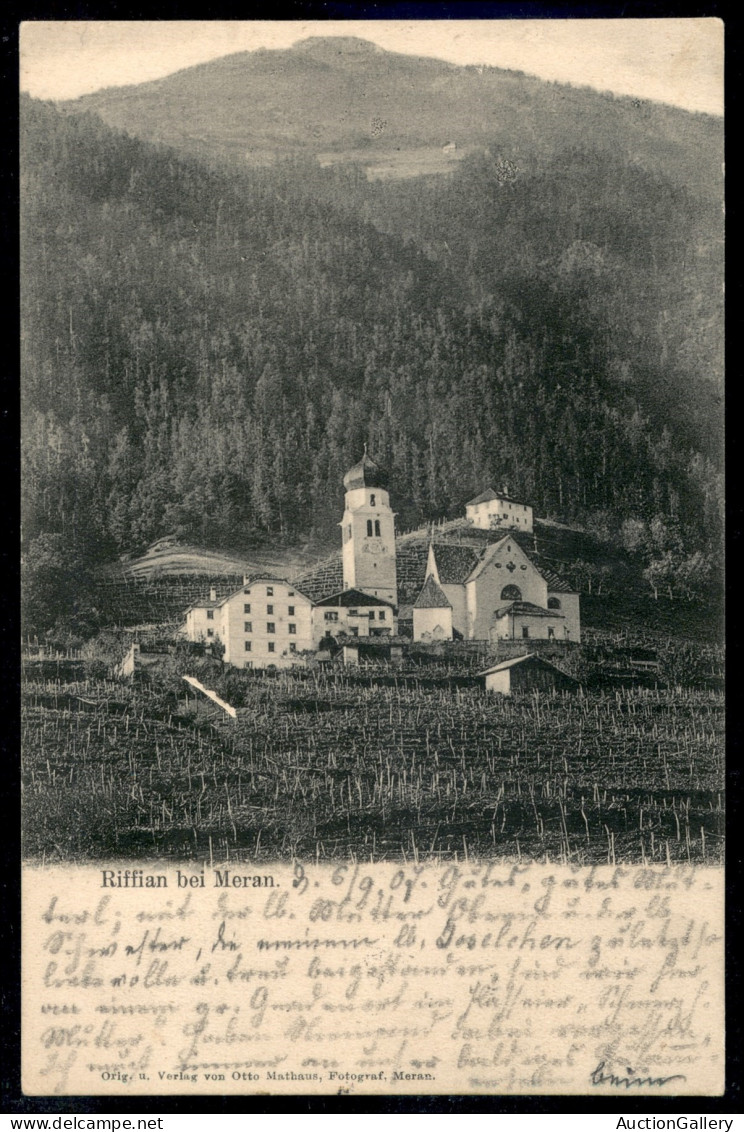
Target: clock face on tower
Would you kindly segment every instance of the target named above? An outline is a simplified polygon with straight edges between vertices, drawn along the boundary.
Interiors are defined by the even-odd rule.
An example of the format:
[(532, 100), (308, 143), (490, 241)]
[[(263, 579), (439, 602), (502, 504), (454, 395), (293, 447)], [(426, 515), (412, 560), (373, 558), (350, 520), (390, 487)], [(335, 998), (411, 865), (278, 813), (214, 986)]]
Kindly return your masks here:
[(363, 545), (364, 552), (375, 555), (383, 554), (387, 552), (387, 546), (378, 538), (366, 539)]

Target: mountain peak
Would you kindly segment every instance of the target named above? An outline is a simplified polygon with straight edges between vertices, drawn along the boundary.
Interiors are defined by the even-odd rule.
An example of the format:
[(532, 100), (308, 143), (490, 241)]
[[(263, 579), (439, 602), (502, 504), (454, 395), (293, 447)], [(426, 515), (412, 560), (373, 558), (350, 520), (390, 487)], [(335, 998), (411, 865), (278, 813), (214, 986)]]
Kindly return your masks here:
[(293, 44), (292, 50), (318, 56), (335, 58), (342, 55), (368, 56), (385, 54), (384, 49), (373, 43), (360, 37), (348, 36), (310, 36)]

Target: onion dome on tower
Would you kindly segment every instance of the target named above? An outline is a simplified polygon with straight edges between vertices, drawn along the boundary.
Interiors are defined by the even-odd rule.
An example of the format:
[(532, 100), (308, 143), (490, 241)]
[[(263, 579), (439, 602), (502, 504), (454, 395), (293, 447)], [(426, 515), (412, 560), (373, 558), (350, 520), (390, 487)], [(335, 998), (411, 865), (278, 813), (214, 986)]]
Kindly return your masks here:
[(367, 455), (366, 448), (361, 460), (347, 472), (343, 480), (344, 488), (347, 492), (362, 488), (376, 488), (387, 490), (388, 486), (388, 475)]

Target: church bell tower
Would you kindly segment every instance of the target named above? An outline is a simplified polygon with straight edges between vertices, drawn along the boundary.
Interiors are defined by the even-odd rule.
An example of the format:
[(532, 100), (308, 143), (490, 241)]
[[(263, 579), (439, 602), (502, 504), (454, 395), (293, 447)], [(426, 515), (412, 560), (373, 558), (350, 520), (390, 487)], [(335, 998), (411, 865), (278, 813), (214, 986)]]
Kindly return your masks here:
[(390, 507), (386, 475), (367, 454), (365, 449), (364, 457), (344, 476), (345, 508), (342, 523), (342, 553), (344, 590), (354, 588), (397, 604), (397, 587), (394, 515)]

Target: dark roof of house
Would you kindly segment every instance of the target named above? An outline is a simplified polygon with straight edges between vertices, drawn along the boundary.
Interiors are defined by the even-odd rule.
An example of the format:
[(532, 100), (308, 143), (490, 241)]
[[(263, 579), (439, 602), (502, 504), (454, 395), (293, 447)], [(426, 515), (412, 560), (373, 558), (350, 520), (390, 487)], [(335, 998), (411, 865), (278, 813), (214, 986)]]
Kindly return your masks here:
[(553, 570), (533, 562), (539, 572), (547, 583), (549, 593), (577, 593), (576, 589), (572, 586)]
[(387, 488), (388, 482), (387, 475), (376, 462), (369, 457), (365, 451), (361, 460), (346, 473), (343, 481), (345, 490), (349, 491), (361, 487), (368, 487)]
[(433, 548), (440, 584), (460, 584), (464, 583), (480, 559), (480, 552), (472, 547), (441, 544), (434, 543)]
[(491, 489), (487, 489), (474, 498), (466, 502), (465, 506), (467, 507), (476, 505), (493, 500), (501, 500), (512, 503), (517, 502), (522, 505), (521, 501), (503, 491), (495, 492)]
[(394, 609), (394, 603), (376, 596), (365, 593), (357, 589), (352, 588), (331, 595), (315, 602), (319, 606), (352, 607), (386, 606)]
[(518, 601), (513, 601), (497, 609), (494, 614), (494, 619), (499, 619), (509, 614), (538, 617), (563, 618), (563, 614), (554, 610), (548, 610), (538, 606), (530, 602)]
[(564, 679), (573, 683), (579, 683), (575, 679), (564, 672), (560, 668), (534, 653), (530, 653), (523, 656), (516, 657), (503, 661), (484, 670), (477, 674), (483, 676), (491, 674), (495, 672), (505, 670), (518, 665), (548, 669), (560, 674)]
[(429, 574), (414, 604), (414, 608), (452, 608), (451, 604), (439, 585), (435, 580), (432, 574)]
[(465, 506), (471, 506), (490, 501), (495, 499), (500, 498), (493, 490), (487, 489), (474, 498), (466, 502)]

